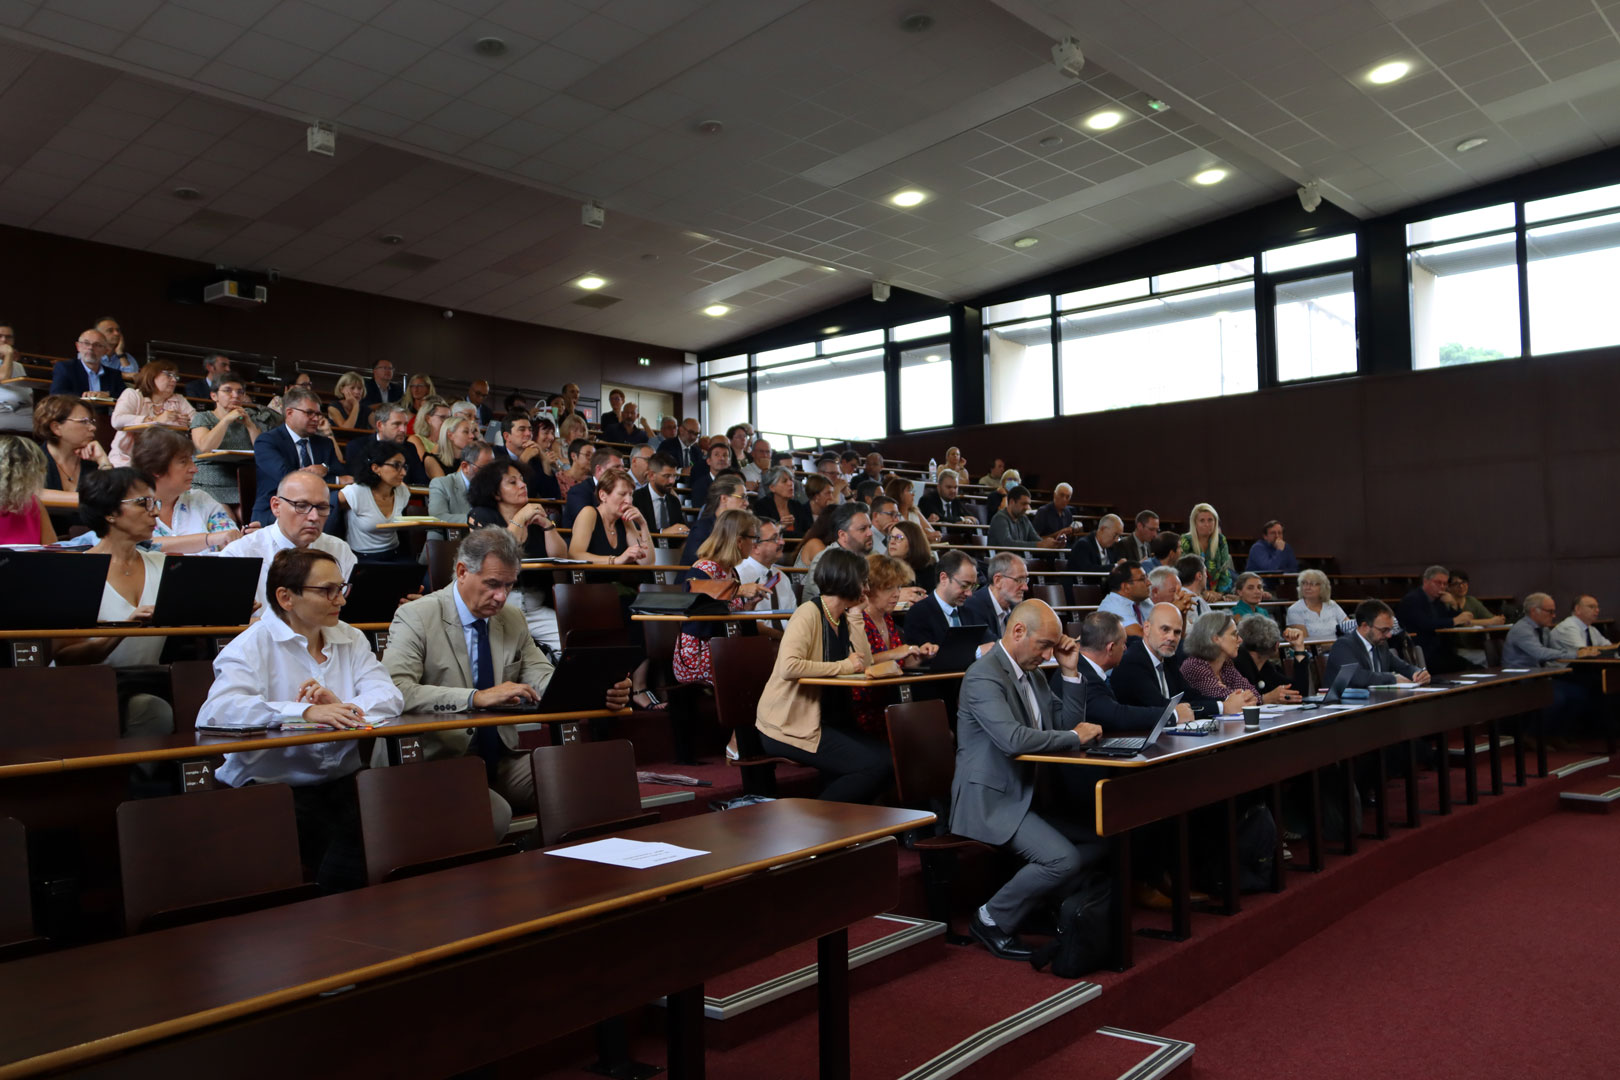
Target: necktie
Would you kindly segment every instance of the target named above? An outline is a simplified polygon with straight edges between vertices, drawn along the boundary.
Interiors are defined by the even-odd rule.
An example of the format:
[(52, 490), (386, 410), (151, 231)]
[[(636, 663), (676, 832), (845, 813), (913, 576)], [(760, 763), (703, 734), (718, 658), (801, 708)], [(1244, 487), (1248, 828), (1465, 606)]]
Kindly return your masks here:
[[(473, 624), (477, 655), (474, 660), (475, 690), (489, 689), (495, 685), (494, 668), (489, 636), (487, 619), (478, 619)], [(485, 761), (487, 778), (494, 779), (497, 764), (505, 751), (497, 726), (474, 728), (473, 746), (476, 753)]]
[(1026, 672), (1018, 681), (1021, 695), (1029, 711), (1031, 726), (1039, 728), (1041, 724), (1041, 715), (1028, 674)]
[(1162, 664), (1156, 664), (1154, 666), (1161, 694), (1167, 702), (1169, 697), (1167, 682)]
[(300, 466), (302, 468), (307, 468), (313, 464), (307, 439), (299, 439), (297, 444)]
[(655, 520), (658, 532), (662, 532), (666, 531), (666, 522), (667, 508), (665, 500), (660, 496), (654, 499)]
[(949, 622), (952, 627), (961, 627), (961, 623), (959, 611), (955, 608), (952, 608), (949, 613)]
[(1371, 661), (1371, 670), (1376, 673), (1381, 673), (1381, 665), (1378, 648), (1374, 647), (1371, 651), (1370, 659)]
[(1585, 629), (1585, 644), (1589, 647), (1593, 645), (1592, 634), (1590, 627)]

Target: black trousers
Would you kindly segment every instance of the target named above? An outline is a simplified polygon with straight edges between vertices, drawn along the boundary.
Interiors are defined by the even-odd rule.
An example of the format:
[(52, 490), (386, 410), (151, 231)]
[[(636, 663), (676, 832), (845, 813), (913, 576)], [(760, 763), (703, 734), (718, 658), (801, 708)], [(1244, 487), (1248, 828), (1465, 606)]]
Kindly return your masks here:
[(765, 751), (816, 769), (821, 773), (823, 787), (819, 796), (822, 800), (855, 803), (871, 803), (885, 790), (892, 776), (892, 761), (887, 743), (866, 735), (837, 728), (822, 727), (818, 750), (812, 753), (776, 740), (761, 732), (760, 741)]
[(355, 774), (328, 783), (292, 787), (301, 861), (307, 878), (316, 881), (324, 891), (335, 892), (362, 887), (368, 883), (358, 808)]

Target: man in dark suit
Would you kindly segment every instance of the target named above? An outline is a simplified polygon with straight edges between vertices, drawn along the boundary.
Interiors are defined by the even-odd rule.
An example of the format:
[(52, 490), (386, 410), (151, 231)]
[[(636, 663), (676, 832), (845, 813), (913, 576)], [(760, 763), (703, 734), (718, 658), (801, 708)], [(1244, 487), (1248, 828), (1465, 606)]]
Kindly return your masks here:
[(699, 422), (693, 418), (686, 418), (675, 432), (665, 435), (657, 447), (657, 451), (676, 461), (680, 470), (694, 470), (703, 462), (704, 453), (698, 445), (701, 434)]
[(923, 495), (918, 504), (919, 512), (930, 522), (975, 522), (979, 520), (966, 500), (959, 496), (959, 479), (951, 469), (941, 469), (938, 475), (936, 487)]
[[(1005, 635), (971, 666), (962, 681), (958, 719), (958, 739), (949, 826), (953, 832), (1012, 852), (1025, 864), (972, 916), (971, 934), (994, 955), (1007, 959), (1028, 959), (1032, 951), (1017, 935), (1020, 926), (1041, 902), (1071, 884), (1088, 867), (1102, 860), (1105, 850), (1090, 821), (1034, 812), (1035, 766), (1016, 760), (1019, 754), (1077, 749), (1101, 735), (1101, 728), (1087, 720), (1084, 686), (1078, 672), (1079, 644), (1063, 634), (1056, 613), (1043, 602), (1031, 600), (1012, 610)], [(1050, 684), (1038, 674), (1039, 665), (1056, 656), (1061, 680)]]
[(122, 375), (115, 366), (105, 363), (110, 350), (106, 339), (99, 330), (89, 329), (80, 333), (75, 343), (76, 359), (58, 361), (53, 366), (50, 393), (80, 396), (92, 392), (100, 392), (113, 399), (117, 398), (126, 387)]
[(252, 519), (267, 527), (275, 521), (269, 503), (283, 477), (296, 470), (305, 469), (321, 477), (334, 477), (340, 471), (335, 447), (330, 438), (317, 434), (322, 418), (320, 399), (313, 391), (300, 387), (292, 387), (283, 394), (284, 424), (262, 434), (254, 441), (254, 459), (257, 491)]
[(409, 412), (400, 402), (376, 405), (370, 412), (370, 421), (373, 431), (350, 440), (344, 447), (345, 462), (358, 462), (371, 445), (380, 441), (395, 441), (403, 447), (406, 457), (406, 485), (427, 486), (431, 480), (415, 447), (407, 441), (406, 428), (410, 418)]
[(689, 481), (692, 492), (692, 505), (702, 508), (706, 505), (710, 485), (715, 477), (725, 470), (732, 468), (730, 447), (728, 443), (716, 440), (711, 445), (705, 458), (692, 466)]
[(983, 624), (962, 608), (978, 584), (977, 569), (970, 557), (961, 551), (950, 549), (943, 553), (936, 563), (937, 579), (931, 592), (907, 610), (901, 636), (907, 644), (941, 643), (945, 640), (947, 627)]
[[(1106, 732), (1151, 730), (1164, 710), (1164, 705), (1140, 705), (1123, 703), (1117, 697), (1109, 676), (1121, 663), (1129, 639), (1119, 617), (1111, 612), (1095, 611), (1087, 615), (1081, 624), (1080, 649), (1083, 661), (1078, 669), (1085, 682), (1086, 716)], [(1186, 723), (1194, 718), (1194, 709), (1184, 701), (1176, 706), (1176, 723)]]
[(1017, 555), (1003, 551), (991, 559), (987, 567), (989, 586), (976, 590), (961, 607), (965, 622), (984, 624), (986, 628), (984, 641), (990, 643), (1004, 636), (1006, 619), (1028, 593), (1029, 573), (1025, 561)]
[(673, 460), (662, 454), (655, 454), (649, 461), (646, 485), (636, 490), (631, 501), (642, 514), (651, 532), (685, 534), (689, 531), (681, 504), (675, 490), (678, 477), (678, 467)]
[(1422, 583), (1403, 597), (1396, 611), (1402, 630), (1411, 635), (1415, 644), (1423, 650), (1428, 667), (1437, 672), (1443, 673), (1461, 670), (1469, 665), (1456, 654), (1454, 645), (1438, 637), (1439, 629), (1473, 624), (1473, 615), (1446, 603), (1450, 581), (1449, 571), (1444, 566), (1432, 565), (1424, 571)]
[(204, 361), (205, 377), (190, 381), (186, 384), (184, 392), (188, 397), (209, 398), (218, 387), (220, 379), (231, 371), (231, 361), (229, 357), (215, 354)]
[(573, 485), (569, 490), (559, 525), (571, 528), (583, 508), (596, 506), (597, 481), (608, 468), (622, 468), (623, 459), (616, 450), (606, 447), (597, 447), (593, 452), (590, 478)]
[(361, 405), (367, 410), (382, 403), (402, 401), (404, 395), (402, 387), (393, 384), (394, 365), (387, 359), (381, 359), (374, 365), (372, 378), (365, 381), (365, 392)]
[(1143, 510), (1136, 515), (1134, 531), (1121, 536), (1114, 549), (1117, 557), (1128, 559), (1139, 563), (1150, 557), (1152, 540), (1159, 534), (1159, 516), (1151, 510)]
[(1119, 556), (1114, 553), (1116, 541), (1123, 529), (1122, 521), (1117, 515), (1109, 514), (1102, 518), (1093, 533), (1081, 536), (1071, 547), (1068, 558), (1068, 569), (1073, 571), (1106, 572), (1112, 569)]
[(1342, 667), (1348, 665), (1356, 669), (1350, 680), (1349, 686), (1361, 688), (1396, 683), (1426, 684), (1430, 679), (1428, 671), (1419, 669), (1392, 652), (1387, 643), (1393, 632), (1395, 621), (1390, 607), (1381, 600), (1371, 599), (1359, 604), (1354, 613), (1356, 628), (1354, 633), (1340, 637), (1331, 648), (1326, 661), (1324, 682), (1331, 685)]
[[(1195, 718), (1204, 719), (1220, 715), (1226, 708), (1222, 702), (1192, 694), (1179, 673), (1181, 658), (1180, 647), (1184, 626), (1180, 610), (1173, 603), (1158, 603), (1149, 611), (1147, 627), (1142, 638), (1128, 637), (1123, 655), (1108, 680), (1115, 699), (1126, 705), (1162, 708), (1176, 694), (1183, 694), (1182, 703), (1190, 707)], [(1236, 712), (1241, 708), (1235, 701), (1230, 710)]]

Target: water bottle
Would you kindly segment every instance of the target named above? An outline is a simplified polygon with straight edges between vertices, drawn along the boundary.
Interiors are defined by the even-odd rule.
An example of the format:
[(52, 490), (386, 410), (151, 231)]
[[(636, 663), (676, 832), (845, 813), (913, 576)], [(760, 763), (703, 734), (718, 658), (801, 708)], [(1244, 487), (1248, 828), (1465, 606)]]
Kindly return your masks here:
[(931, 482), (937, 480), (938, 470), (936, 459), (930, 458), (928, 465), (928, 478)]

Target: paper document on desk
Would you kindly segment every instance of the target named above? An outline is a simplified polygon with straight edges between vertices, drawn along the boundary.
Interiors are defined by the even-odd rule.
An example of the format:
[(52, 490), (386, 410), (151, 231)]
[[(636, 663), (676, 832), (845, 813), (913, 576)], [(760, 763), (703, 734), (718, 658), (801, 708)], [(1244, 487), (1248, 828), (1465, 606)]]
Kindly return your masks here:
[(693, 857), (709, 854), (709, 852), (680, 847), (666, 843), (648, 842), (618, 838), (608, 838), (565, 849), (546, 852), (546, 854), (630, 868), (649, 868)]
[(1523, 668), (1503, 668), (1501, 673), (1528, 673), (1533, 669)]
[(1416, 692), (1438, 692), (1443, 691), (1448, 688), (1443, 686), (1423, 685), (1404, 685), (1399, 688)]

